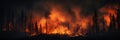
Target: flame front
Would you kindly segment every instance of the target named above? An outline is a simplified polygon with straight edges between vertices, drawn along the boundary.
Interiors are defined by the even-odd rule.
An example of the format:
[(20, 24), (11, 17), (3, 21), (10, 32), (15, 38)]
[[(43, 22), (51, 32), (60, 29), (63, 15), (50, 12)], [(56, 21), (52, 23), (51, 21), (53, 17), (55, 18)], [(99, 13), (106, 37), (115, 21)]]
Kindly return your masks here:
[[(81, 14), (81, 8), (79, 7), (73, 6), (69, 9), (73, 12), (72, 15), (68, 12), (67, 12), (65, 8), (64, 10), (64, 6), (60, 5), (52, 5), (50, 8), (49, 15), (46, 16), (48, 17), (37, 15), (32, 15), (36, 17), (32, 19), (35, 19), (33, 20), (32, 20), (34, 24), (37, 22), (38, 33), (49, 34), (56, 34), (65, 35), (63, 34), (71, 36), (77, 36), (82, 35), (80, 36), (86, 35), (86, 32), (87, 34), (89, 30), (90, 32), (90, 28), (94, 27), (93, 15), (91, 15), (85, 16)], [(102, 15), (102, 18), (101, 16), (97, 16), (104, 19), (101, 19), (106, 23), (97, 23), (101, 26), (97, 26), (101, 29), (99, 30), (106, 29), (106, 31), (107, 31), (110, 25), (112, 18), (110, 17), (114, 17), (116, 21), (117, 15), (117, 11), (116, 11), (118, 7), (117, 8), (115, 4), (113, 7), (112, 5), (107, 5), (105, 6), (99, 9), (101, 10), (99, 11)], [(36, 14), (38, 13), (33, 12), (32, 14)], [(98, 20), (99, 22), (101, 21), (99, 20)]]

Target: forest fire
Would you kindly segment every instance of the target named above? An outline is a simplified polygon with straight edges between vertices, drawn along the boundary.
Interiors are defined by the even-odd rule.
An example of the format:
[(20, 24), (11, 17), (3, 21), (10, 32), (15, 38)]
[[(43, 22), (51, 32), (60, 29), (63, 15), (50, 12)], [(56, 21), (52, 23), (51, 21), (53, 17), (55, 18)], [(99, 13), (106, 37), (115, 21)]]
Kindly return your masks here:
[[(93, 20), (95, 20), (93, 18), (93, 14), (91, 15), (86, 16), (82, 15), (80, 10), (82, 10), (78, 7), (75, 7), (74, 9), (74, 7), (70, 9), (73, 11), (73, 15), (69, 14), (65, 9), (61, 9), (64, 7), (61, 5), (56, 5), (50, 8), (51, 10), (50, 11), (50, 15), (49, 13), (48, 17), (43, 16), (39, 16), (42, 14), (38, 14), (34, 12), (32, 13), (33, 15), (32, 22), (34, 25), (32, 27), (34, 30), (32, 34), (32, 36), (36, 35), (40, 33), (47, 34), (55, 34), (66, 35), (73, 36), (77, 36), (81, 35), (82, 36), (86, 34), (87, 32), (88, 34), (88, 31), (92, 29), (92, 26), (93, 28), (95, 24)], [(100, 25), (102, 24), (102, 26), (98, 26), (100, 30), (106, 29), (105, 30), (105, 31), (109, 31), (108, 30), (110, 26), (110, 22), (111, 24), (112, 20), (116, 20), (117, 18), (117, 12), (118, 6), (116, 5), (107, 5), (103, 7), (101, 7), (99, 12), (101, 13), (100, 16), (97, 17), (99, 17), (103, 20), (101, 21), (104, 21), (104, 23), (99, 23), (97, 24)], [(30, 29), (28, 28), (26, 28), (26, 32), (31, 33)], [(115, 19), (112, 18), (113, 16), (114, 18)], [(117, 22), (114, 23), (117, 24)], [(97, 20), (100, 21), (102, 20)], [(36, 30), (37, 28), (37, 32)]]
[[(98, 9), (96, 9), (97, 13), (91, 12), (92, 13), (87, 15), (82, 12), (83, 8), (80, 6), (76, 6), (68, 3), (70, 7), (67, 8), (70, 10), (66, 10), (68, 9), (64, 6), (66, 5), (61, 4), (57, 4), (51, 3), (49, 5), (49, 1), (48, 4), (46, 3), (43, 7), (45, 11), (46, 12), (42, 11), (38, 11), (37, 9), (34, 9), (34, 6), (32, 10), (30, 10), (25, 14), (23, 19), (22, 22), (18, 22), (18, 24), (16, 24), (18, 19), (16, 18), (11, 19), (13, 20), (9, 20), (7, 23), (6, 19), (4, 20), (5, 22), (3, 26), (2, 27), (2, 31), (17, 31), (24, 32), (29, 36), (35, 36), (40, 34), (53, 35), (53, 34), (56, 35), (56, 34), (59, 35), (77, 36), (84, 36), (88, 33), (91, 32), (96, 33), (94, 32), (106, 31), (104, 32), (112, 31), (113, 31), (113, 32), (118, 30), (118, 25), (119, 25), (117, 21), (118, 19), (117, 11), (119, 8), (117, 4), (107, 4), (104, 6)], [(37, 5), (38, 7), (40, 6), (38, 5)], [(36, 8), (36, 4), (35, 7)], [(45, 6), (47, 5), (47, 7)], [(112, 30), (111, 28), (112, 26)], [(96, 14), (98, 15), (95, 15)]]

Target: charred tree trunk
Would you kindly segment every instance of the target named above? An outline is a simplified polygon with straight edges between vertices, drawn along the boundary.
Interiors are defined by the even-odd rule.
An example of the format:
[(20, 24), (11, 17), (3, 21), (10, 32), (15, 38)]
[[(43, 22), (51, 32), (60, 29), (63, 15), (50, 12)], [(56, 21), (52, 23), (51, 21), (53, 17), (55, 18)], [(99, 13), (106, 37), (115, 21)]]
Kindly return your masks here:
[(47, 25), (48, 17), (50, 13), (49, 11), (46, 11), (45, 15), (46, 19), (46, 35), (48, 32), (48, 26)]
[(40, 23), (40, 31), (39, 29), (40, 33), (41, 35), (42, 33), (42, 28)]
[(98, 19), (97, 10), (95, 10), (93, 19), (94, 21), (94, 30), (97, 34), (99, 31), (98, 21), (97, 17)]
[(32, 12), (30, 15), (30, 22), (28, 28), (30, 29), (30, 33), (31, 33), (33, 28), (31, 27), (33, 26), (32, 23)]
[(38, 34), (38, 25), (36, 24), (38, 24), (36, 20), (35, 27), (36, 34)]
[(114, 32), (115, 30), (115, 23), (116, 25), (114, 16), (112, 16), (111, 19), (109, 30), (109, 32)]
[(21, 27), (20, 31), (23, 31), (25, 28), (24, 29), (26, 20), (26, 14), (24, 10), (22, 10), (21, 15)]
[(117, 17), (118, 15), (117, 20), (118, 26), (118, 30), (120, 33), (120, 24), (119, 26), (120, 22), (120, 7), (117, 11)]
[(46, 21), (46, 35), (47, 33), (47, 28), (48, 30), (47, 26), (48, 28), (47, 23), (47, 18)]

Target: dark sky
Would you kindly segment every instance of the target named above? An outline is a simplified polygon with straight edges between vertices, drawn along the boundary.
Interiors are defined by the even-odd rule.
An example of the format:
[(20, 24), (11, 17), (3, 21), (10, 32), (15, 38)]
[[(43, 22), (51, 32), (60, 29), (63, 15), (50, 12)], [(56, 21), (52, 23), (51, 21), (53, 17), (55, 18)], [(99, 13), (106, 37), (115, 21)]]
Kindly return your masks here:
[(90, 11), (101, 7), (106, 4), (111, 3), (117, 3), (120, 1), (116, 0), (5, 0), (1, 1), (1, 8), (2, 8), (4, 13), (3, 14), (7, 11), (10, 11), (9, 14), (11, 11), (16, 12), (12, 10), (19, 8), (18, 11), (19, 9), (22, 10), (26, 10), (24, 9), (28, 10), (32, 9), (34, 5), (38, 3), (43, 5), (47, 2), (51, 2), (55, 4), (57, 3), (66, 5), (70, 5), (70, 4), (78, 6), (82, 6), (84, 9), (83, 8), (84, 11), (82, 12), (86, 11), (84, 12), (89, 11)]
[[(89, 13), (93, 12), (98, 9), (107, 4), (111, 4), (109, 3), (114, 4), (114, 3), (118, 4), (119, 2), (119, 0), (2, 0), (1, 3), (1, 7), (0, 5), (2, 12), (1, 10), (0, 16), (1, 20), (0, 20), (2, 24), (4, 18), (7, 18), (8, 20), (12, 18), (13, 17), (18, 18), (16, 17), (20, 17), (22, 13), (25, 13), (29, 11), (34, 9), (34, 7), (38, 7), (34, 5), (38, 4), (41, 6), (35, 10), (39, 9), (41, 11), (47, 12), (50, 10), (46, 9), (45, 9), (44, 5), (47, 5), (44, 3), (50, 2), (54, 4), (60, 4), (64, 5), (69, 12), (70, 12), (70, 8), (72, 8), (68, 6), (70, 5), (79, 6), (83, 8), (82, 11), (82, 13), (86, 15), (87, 14), (91, 14)], [(48, 15), (50, 14), (45, 14)], [(19, 18), (18, 19), (19, 21)]]

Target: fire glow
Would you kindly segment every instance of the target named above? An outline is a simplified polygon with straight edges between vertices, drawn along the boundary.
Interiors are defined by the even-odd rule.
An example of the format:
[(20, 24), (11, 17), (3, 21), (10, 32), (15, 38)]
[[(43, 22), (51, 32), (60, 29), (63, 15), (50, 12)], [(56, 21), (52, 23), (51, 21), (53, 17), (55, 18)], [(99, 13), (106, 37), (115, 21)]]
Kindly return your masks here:
[[(95, 21), (93, 21), (94, 14), (89, 15), (85, 16), (83, 15), (81, 11), (83, 11), (80, 9), (82, 9), (81, 7), (73, 6), (69, 9), (73, 12), (72, 13), (71, 15), (68, 11), (65, 10), (63, 5), (58, 4), (56, 5), (51, 5), (49, 6), (49, 10), (47, 14), (43, 12), (39, 12), (35, 11), (36, 10), (31, 11), (29, 15), (27, 15), (27, 19), (28, 19), (25, 24), (25, 28), (23, 32), (27, 32), (25, 33), (31, 36), (33, 36), (41, 34), (56, 34), (63, 35), (76, 36), (80, 36), (78, 35), (82, 36), (87, 34), (85, 33), (88, 33), (92, 28), (93, 30), (94, 24), (95, 26)], [(118, 5), (106, 5), (104, 6), (98, 10), (100, 12), (100, 16), (98, 16), (98, 21), (97, 19), (100, 31), (104, 29), (105, 29), (106, 33), (107, 32), (111, 22), (112, 22), (113, 18), (112, 18), (113, 16), (115, 21), (117, 18), (117, 13)], [(9, 26), (9, 30), (12, 31), (12, 29), (15, 29), (12, 27), (13, 25), (10, 21)], [(4, 28), (3, 27), (3, 31), (5, 31), (8, 29)], [(105, 22), (103, 23), (99, 23), (101, 20)], [(114, 23), (117, 25), (117, 22)], [(20, 30), (22, 30), (21, 27)], [(115, 27), (117, 27), (116, 25)]]

